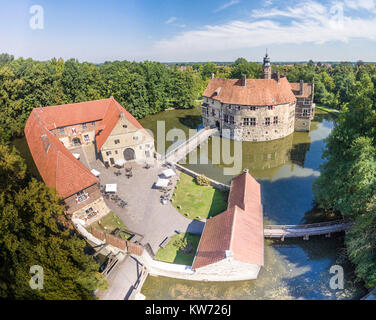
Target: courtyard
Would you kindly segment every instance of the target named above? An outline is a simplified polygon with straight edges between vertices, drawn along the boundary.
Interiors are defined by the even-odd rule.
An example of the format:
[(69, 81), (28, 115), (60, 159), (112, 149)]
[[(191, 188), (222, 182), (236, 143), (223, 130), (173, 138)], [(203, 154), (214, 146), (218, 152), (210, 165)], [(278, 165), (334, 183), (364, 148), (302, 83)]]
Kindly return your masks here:
[[(102, 188), (107, 184), (117, 184), (116, 196), (127, 203), (124, 207), (119, 206), (117, 202), (110, 196), (104, 198), (107, 205), (123, 222), (126, 226), (128, 231), (140, 234), (144, 236), (142, 243), (145, 245), (149, 243), (155, 254), (165, 238), (172, 236), (178, 232), (182, 233), (187, 232), (194, 234), (201, 234), (204, 226), (204, 221), (191, 220), (180, 214), (176, 208), (169, 203), (165, 204), (161, 203), (162, 190), (154, 187), (155, 183), (167, 167), (162, 167), (156, 159), (151, 163), (148, 169), (144, 163), (131, 162), (127, 163), (121, 168), (110, 167), (106, 169), (102, 162), (96, 158), (92, 145), (78, 147), (70, 152), (80, 154), (80, 161), (90, 170), (94, 169), (99, 172), (100, 184)], [(171, 193), (172, 194), (178, 175), (171, 178), (172, 185), (170, 185)], [(130, 170), (132, 174), (130, 177), (126, 169)]]

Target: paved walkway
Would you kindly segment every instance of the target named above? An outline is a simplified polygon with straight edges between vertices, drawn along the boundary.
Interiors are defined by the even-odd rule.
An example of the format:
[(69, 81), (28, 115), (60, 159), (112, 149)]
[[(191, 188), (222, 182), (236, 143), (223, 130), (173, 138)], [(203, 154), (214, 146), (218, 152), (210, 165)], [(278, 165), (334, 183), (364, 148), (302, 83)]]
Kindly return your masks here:
[[(127, 208), (120, 208), (112, 200), (106, 200), (107, 205), (123, 220), (128, 229), (137, 233), (144, 235), (143, 244), (149, 243), (154, 251), (157, 251), (160, 243), (167, 237), (173, 235), (175, 231), (196, 233), (201, 235), (204, 224), (204, 222), (190, 220), (181, 215), (170, 203), (162, 205), (160, 201), (161, 193), (159, 189), (154, 189), (153, 186), (158, 179), (158, 175), (166, 168), (155, 165), (149, 169), (145, 169), (142, 165), (135, 163), (125, 165), (132, 167), (133, 177), (128, 179), (125, 175), (125, 169), (120, 169), (121, 175), (117, 176), (113, 173), (119, 169), (112, 168), (106, 169), (100, 161), (90, 163), (90, 167), (102, 172), (99, 177), (102, 185), (110, 183), (116, 183), (119, 197), (128, 202)], [(174, 184), (171, 188), (173, 191)]]
[(132, 295), (133, 291), (138, 289), (140, 284), (139, 282), (143, 277), (143, 267), (137, 260), (130, 256), (126, 256), (124, 260), (118, 263), (110, 273), (107, 279), (109, 285), (109, 289), (105, 291), (98, 290), (96, 293), (97, 297), (102, 300), (128, 300)]
[[(106, 169), (103, 164), (99, 161), (86, 162), (89, 157), (81, 157), (81, 162), (91, 169), (96, 169), (101, 173), (99, 177), (102, 185), (109, 183), (116, 183), (119, 197), (128, 202), (127, 208), (120, 208), (112, 200), (105, 200), (109, 208), (112, 210), (122, 219), (129, 230), (144, 235), (144, 239), (140, 242), (145, 245), (149, 243), (154, 252), (158, 251), (159, 245), (165, 238), (175, 234), (175, 231), (201, 234), (204, 226), (204, 222), (198, 221), (193, 221), (184, 217), (169, 203), (163, 206), (160, 201), (161, 192), (157, 189), (152, 188), (154, 184), (158, 179), (158, 177), (166, 168), (158, 166), (156, 162), (153, 167), (149, 169), (145, 169), (142, 164), (132, 163), (126, 164), (126, 167), (132, 167), (133, 177), (128, 179), (125, 175), (125, 169), (120, 169), (121, 176), (116, 176), (114, 172), (120, 170), (113, 168)], [(97, 296), (101, 299), (120, 300), (129, 299), (137, 284), (140, 279), (142, 267), (134, 258), (128, 256), (125, 260), (117, 264), (108, 277), (109, 289), (104, 292), (98, 291)], [(176, 184), (177, 175), (174, 180)], [(173, 191), (174, 185), (171, 188)]]

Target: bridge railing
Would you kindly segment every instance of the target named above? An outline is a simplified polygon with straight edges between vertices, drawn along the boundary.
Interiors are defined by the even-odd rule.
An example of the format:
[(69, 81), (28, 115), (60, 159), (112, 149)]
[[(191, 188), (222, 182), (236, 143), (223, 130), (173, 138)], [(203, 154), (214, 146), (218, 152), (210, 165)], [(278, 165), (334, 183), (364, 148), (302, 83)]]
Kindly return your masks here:
[(205, 127), (201, 129), (200, 129), (192, 136), (188, 139), (184, 141), (176, 146), (171, 150), (166, 153), (163, 157), (166, 159), (171, 155), (175, 153), (178, 149), (182, 148), (184, 145), (188, 145), (193, 140), (198, 138), (200, 134), (206, 130), (210, 129), (209, 127)]
[(265, 224), (264, 229), (283, 229), (281, 230), (288, 229), (305, 229), (323, 227), (338, 225), (341, 225), (350, 224), (351, 222), (343, 220), (334, 220), (332, 221), (324, 222), (308, 224), (296, 225), (266, 225)]

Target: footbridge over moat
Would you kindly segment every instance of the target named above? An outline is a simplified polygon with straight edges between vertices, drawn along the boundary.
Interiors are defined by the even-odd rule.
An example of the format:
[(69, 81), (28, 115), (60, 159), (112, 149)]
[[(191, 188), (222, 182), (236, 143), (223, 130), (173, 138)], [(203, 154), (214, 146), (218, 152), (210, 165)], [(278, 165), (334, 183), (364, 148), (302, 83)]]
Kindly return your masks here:
[(205, 127), (194, 135), (169, 151), (163, 156), (163, 161), (169, 162), (176, 163), (182, 159), (188, 154), (197, 148), (201, 144), (208, 140), (209, 137), (217, 133), (218, 133), (218, 128), (213, 128)]
[(274, 238), (281, 239), (282, 241), (286, 238), (297, 238), (301, 237), (305, 240), (308, 240), (310, 236), (323, 235), (330, 237), (334, 233), (346, 231), (353, 223), (342, 220), (336, 220), (334, 221), (308, 224), (296, 225), (266, 225), (264, 228), (264, 238)]

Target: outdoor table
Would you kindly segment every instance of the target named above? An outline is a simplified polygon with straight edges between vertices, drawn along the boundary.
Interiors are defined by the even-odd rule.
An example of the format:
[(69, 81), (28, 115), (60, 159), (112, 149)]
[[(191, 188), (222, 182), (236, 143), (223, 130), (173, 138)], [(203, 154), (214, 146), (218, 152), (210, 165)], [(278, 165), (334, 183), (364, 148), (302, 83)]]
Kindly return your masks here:
[(108, 192), (115, 192), (116, 194), (117, 190), (117, 184), (106, 184), (106, 186), (105, 191)]
[(156, 183), (156, 187), (163, 188), (168, 186), (169, 181), (170, 180), (166, 179), (159, 178), (157, 182)]
[(115, 161), (115, 165), (119, 166), (120, 167), (121, 167), (127, 162), (123, 159)]
[(100, 172), (94, 169), (92, 169), (91, 172), (94, 176), (98, 177), (100, 174)]
[(172, 177), (173, 176), (177, 174), (170, 168), (170, 169), (165, 170), (162, 172), (165, 177), (168, 178)]

